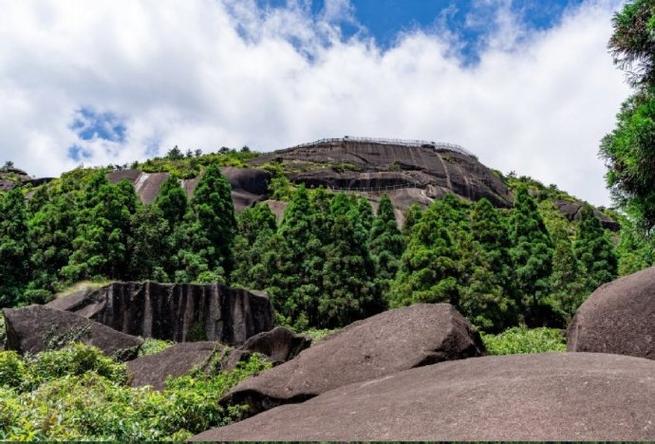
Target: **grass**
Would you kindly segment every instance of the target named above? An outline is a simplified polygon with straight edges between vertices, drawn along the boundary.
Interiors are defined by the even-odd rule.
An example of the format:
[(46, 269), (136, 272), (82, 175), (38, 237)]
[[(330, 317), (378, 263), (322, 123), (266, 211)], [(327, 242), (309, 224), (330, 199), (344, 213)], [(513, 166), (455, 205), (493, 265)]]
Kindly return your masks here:
[(562, 330), (549, 328), (542, 328), (530, 329), (523, 327), (513, 327), (498, 335), (482, 334), (482, 339), (487, 349), (488, 355), (507, 355), (552, 352), (562, 352), (566, 351), (566, 340)]

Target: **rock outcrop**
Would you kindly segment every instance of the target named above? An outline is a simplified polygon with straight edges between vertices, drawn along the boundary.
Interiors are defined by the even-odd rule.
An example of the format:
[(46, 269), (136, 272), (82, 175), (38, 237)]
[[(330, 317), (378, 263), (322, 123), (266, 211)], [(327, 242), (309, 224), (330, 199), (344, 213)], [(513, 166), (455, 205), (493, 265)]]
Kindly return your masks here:
[(484, 350), (479, 335), (464, 317), (448, 304), (418, 304), (413, 306), (388, 311), (350, 325), (326, 339), (300, 353), (296, 358), (241, 383), (227, 395), (224, 401), (250, 404), (252, 412), (263, 411), (281, 404), (301, 402), (325, 392), (350, 383), (369, 380), (393, 374), (403, 370), (448, 360), (480, 355)]
[(296, 334), (292, 331), (284, 327), (277, 327), (269, 331), (260, 333), (249, 338), (240, 348), (241, 350), (265, 355), (276, 365), (286, 362), (296, 357), (299, 353), (311, 346), (311, 339), (305, 336)]
[(230, 345), (240, 345), (253, 335), (273, 329), (273, 312), (271, 304), (265, 294), (230, 288), (216, 284), (197, 285), (189, 284), (163, 284), (152, 282), (139, 283), (131, 282), (117, 282), (97, 289), (86, 290), (49, 302), (50, 307), (74, 312), (118, 330), (131, 335), (183, 342), (206, 341), (218, 341)]
[(192, 441), (467, 441), (655, 441), (655, 402), (655, 361), (618, 355), (578, 353), (554, 353), (477, 358), (447, 362), (406, 371), (386, 377), (341, 387), (298, 405), (285, 405), (229, 426), (208, 431), (194, 437)]
[(143, 342), (140, 338), (125, 334), (76, 314), (37, 305), (33, 305), (28, 307), (3, 310), (6, 326), (6, 348), (22, 354), (34, 354), (48, 350), (58, 349), (72, 342), (80, 342), (97, 347), (106, 354), (121, 360), (128, 360), (134, 358)]
[[(222, 167), (221, 172), (228, 180), (232, 188), (232, 197), (236, 209), (240, 210), (266, 198), (271, 174), (265, 170), (254, 168), (244, 168)], [(136, 192), (143, 203), (152, 203), (157, 196), (162, 185), (169, 178), (169, 173), (147, 173), (132, 169), (110, 171), (107, 176), (110, 182), (116, 183), (122, 180), (126, 180), (133, 184)], [(181, 185), (190, 198), (198, 183), (198, 178), (181, 181)]]
[(498, 175), (480, 163), (477, 158), (459, 147), (418, 141), (390, 141), (378, 139), (363, 139), (343, 138), (325, 140), (264, 154), (250, 161), (255, 166), (274, 161), (281, 162), (290, 173), (290, 177), (293, 182), (305, 184), (310, 187), (322, 186), (333, 189), (365, 192), (373, 194), (388, 193), (399, 209), (404, 210), (406, 190), (416, 190), (416, 194), (430, 201), (450, 192), (475, 201), (485, 196), (497, 206), (507, 207), (512, 204), (508, 189)]
[(655, 266), (601, 286), (581, 305), (568, 328), (567, 345), (569, 351), (586, 352), (613, 353), (655, 359)]
[[(579, 220), (581, 217), (584, 203), (580, 201), (572, 201), (556, 200), (554, 203), (558, 210), (570, 221)], [(621, 227), (619, 223), (613, 219), (612, 219), (597, 209), (593, 209), (594, 214), (604, 228), (614, 231), (619, 231)]]
[(217, 353), (225, 353), (228, 348), (217, 342), (201, 342), (176, 344), (157, 354), (140, 357), (127, 363), (129, 382), (132, 387), (149, 386), (156, 390), (162, 390), (165, 386), (165, 382), (168, 377), (177, 377), (188, 373), (195, 369), (205, 370), (213, 356)]

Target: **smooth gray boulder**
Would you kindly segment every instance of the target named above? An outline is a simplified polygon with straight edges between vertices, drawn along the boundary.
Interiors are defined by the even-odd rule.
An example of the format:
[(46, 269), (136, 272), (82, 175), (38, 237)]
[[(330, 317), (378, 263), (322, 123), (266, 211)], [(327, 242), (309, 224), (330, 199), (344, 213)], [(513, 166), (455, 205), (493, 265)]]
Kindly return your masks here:
[(286, 362), (294, 358), (302, 351), (310, 347), (312, 340), (305, 336), (296, 334), (292, 331), (284, 327), (277, 327), (269, 331), (260, 333), (248, 339), (239, 349), (253, 353), (259, 353), (264, 355), (276, 365)]
[(550, 353), (542, 354), (486, 357), (446, 362), (405, 371), (393, 375), (340, 387), (301, 404), (282, 406), (229, 426), (210, 430), (193, 437), (192, 441), (497, 441), (655, 441), (655, 362), (645, 359), (618, 355), (579, 353)]
[(230, 345), (240, 345), (253, 335), (273, 329), (273, 310), (267, 294), (232, 288), (217, 284), (163, 284), (152, 282), (116, 282), (97, 289), (79, 292), (50, 302), (47, 306), (74, 312), (131, 335), (183, 342), (208, 341), (218, 341)]
[(581, 306), (576, 313), (568, 329), (567, 336), (567, 347), (569, 351), (586, 352), (613, 353), (655, 359), (655, 266), (634, 274), (621, 278), (598, 288)]
[(227, 352), (229, 348), (217, 342), (200, 341), (200, 342), (175, 344), (163, 351), (152, 355), (140, 357), (127, 363), (129, 382), (132, 387), (150, 386), (157, 390), (162, 390), (165, 386), (165, 382), (168, 377), (179, 377), (196, 369), (206, 371), (211, 359), (218, 353), (222, 355)]
[(477, 332), (466, 319), (449, 304), (419, 304), (388, 311), (354, 323), (300, 353), (296, 358), (241, 383), (226, 396), (223, 402), (251, 405), (251, 413), (267, 410), (281, 404), (301, 402), (335, 388), (355, 382), (370, 380), (389, 375), (408, 369), (448, 360), (481, 355), (485, 350)]
[(72, 342), (80, 342), (97, 347), (106, 354), (121, 360), (127, 360), (135, 358), (143, 342), (141, 338), (122, 333), (106, 326), (70, 312), (62, 311), (38, 305), (33, 305), (28, 307), (13, 309), (9, 308), (3, 309), (6, 326), (6, 349), (16, 351), (22, 354), (34, 354), (44, 351), (58, 349)]

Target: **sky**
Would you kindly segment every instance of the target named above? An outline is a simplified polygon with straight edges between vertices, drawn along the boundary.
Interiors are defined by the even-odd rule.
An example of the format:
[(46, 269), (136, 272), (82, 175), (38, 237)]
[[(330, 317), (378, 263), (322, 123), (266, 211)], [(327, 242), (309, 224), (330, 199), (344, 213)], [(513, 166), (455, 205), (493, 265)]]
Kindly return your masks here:
[(621, 5), (621, 0), (93, 0), (0, 0), (0, 161), (10, 160), (34, 176), (54, 176), (80, 165), (122, 164), (166, 153), (173, 146), (212, 152), (223, 146), (269, 151), (326, 137), (359, 136), (436, 140), (463, 145), (489, 167), (536, 178), (598, 205), (611, 204), (604, 182), (605, 167), (597, 155), (600, 139), (612, 129), (621, 103), (630, 93), (623, 74), (614, 67), (607, 51), (612, 15)]

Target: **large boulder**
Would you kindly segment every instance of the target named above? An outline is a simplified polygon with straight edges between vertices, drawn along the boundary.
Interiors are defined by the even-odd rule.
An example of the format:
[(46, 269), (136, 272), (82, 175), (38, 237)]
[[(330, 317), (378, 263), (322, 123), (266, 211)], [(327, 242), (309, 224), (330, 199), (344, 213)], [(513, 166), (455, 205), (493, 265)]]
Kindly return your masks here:
[(567, 342), (568, 351), (612, 353), (655, 359), (655, 266), (601, 286), (584, 302), (575, 315), (568, 329)]
[(48, 306), (63, 310), (72, 311), (128, 334), (180, 342), (217, 341), (231, 345), (240, 345), (253, 335), (273, 328), (273, 311), (270, 301), (265, 294), (213, 284), (161, 284), (153, 282), (117, 282), (92, 290), (84, 290), (50, 302)]
[(157, 390), (163, 390), (167, 377), (177, 377), (188, 373), (195, 369), (206, 370), (213, 356), (218, 353), (222, 354), (227, 351), (227, 347), (216, 342), (200, 341), (202, 342), (176, 344), (157, 354), (140, 357), (127, 363), (130, 385), (133, 387), (150, 386)]
[(143, 342), (140, 338), (125, 334), (76, 314), (37, 305), (15, 309), (7, 308), (3, 310), (6, 326), (6, 348), (24, 354), (33, 354), (62, 347), (72, 342), (80, 342), (97, 347), (106, 354), (121, 360), (126, 360), (134, 358)]
[(300, 402), (341, 386), (356, 382), (369, 380), (393, 374), (403, 370), (448, 360), (480, 355), (484, 349), (478, 334), (468, 321), (449, 304), (418, 304), (413, 306), (392, 310), (352, 324), (299, 354), (296, 358), (245, 381), (230, 392), (223, 401), (235, 403), (248, 403), (251, 407), (251, 413), (266, 410), (284, 403)]
[(618, 355), (577, 353), (542, 354), (476, 358), (447, 362), (406, 371), (390, 376), (337, 388), (299, 405), (285, 405), (226, 427), (210, 430), (194, 437), (192, 441), (504, 441), (579, 441), (583, 440), (618, 441), (655, 440), (655, 402), (655, 361)]
[(272, 361), (275, 366), (295, 358), (299, 353), (308, 348), (311, 344), (311, 339), (305, 336), (296, 334), (292, 331), (283, 327), (277, 327), (269, 331), (260, 333), (248, 339), (239, 349), (253, 353), (259, 353), (265, 356)]

